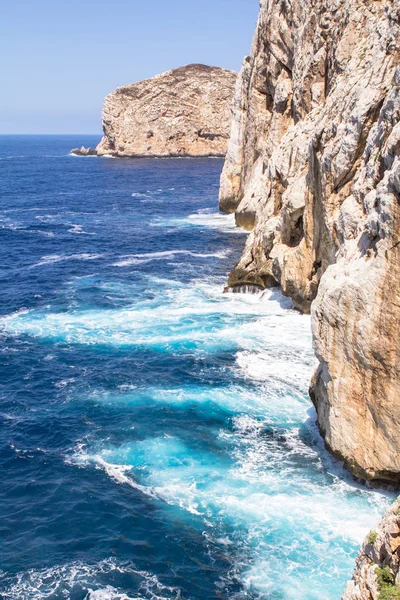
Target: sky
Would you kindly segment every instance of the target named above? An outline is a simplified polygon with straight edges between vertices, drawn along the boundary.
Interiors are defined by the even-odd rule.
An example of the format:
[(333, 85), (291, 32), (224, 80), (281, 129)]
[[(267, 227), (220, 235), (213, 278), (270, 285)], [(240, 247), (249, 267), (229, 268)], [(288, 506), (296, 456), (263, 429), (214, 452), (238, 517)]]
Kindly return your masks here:
[(147, 78), (172, 68), (191, 63), (201, 63), (239, 70), (243, 57), (249, 53), (258, 11), (258, 0), (19, 0), (12, 2), (0, 0), (0, 134), (59, 134), (64, 133), (101, 134), (101, 112), (104, 97), (118, 86)]

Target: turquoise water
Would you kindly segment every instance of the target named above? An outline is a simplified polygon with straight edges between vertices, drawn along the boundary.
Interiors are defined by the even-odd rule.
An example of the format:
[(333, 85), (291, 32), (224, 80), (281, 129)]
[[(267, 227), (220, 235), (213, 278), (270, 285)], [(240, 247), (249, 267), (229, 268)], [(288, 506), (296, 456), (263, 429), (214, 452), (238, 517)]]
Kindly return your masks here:
[(290, 302), (275, 289), (256, 295), (222, 294), (227, 274), (239, 257), (246, 235), (236, 229), (231, 216), (217, 214), (218, 179), (223, 163), (219, 160), (122, 160), (70, 157), (67, 150), (79, 144), (94, 145), (96, 139), (1, 137), (0, 144), (2, 255), (0, 461), (2, 479), (0, 502), (2, 550), (0, 580), (0, 598), (127, 599), (131, 598), (339, 600), (360, 542), (391, 500), (391, 493), (369, 489), (355, 482), (323, 448), (306, 388), (315, 365), (311, 344), (309, 317), (292, 310)]

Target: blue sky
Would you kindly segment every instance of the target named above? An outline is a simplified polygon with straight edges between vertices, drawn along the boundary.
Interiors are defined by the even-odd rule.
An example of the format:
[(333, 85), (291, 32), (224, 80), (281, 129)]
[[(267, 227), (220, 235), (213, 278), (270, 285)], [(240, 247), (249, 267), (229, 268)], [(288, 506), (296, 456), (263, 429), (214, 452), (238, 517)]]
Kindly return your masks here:
[(101, 133), (101, 110), (104, 96), (118, 86), (143, 79), (177, 66), (197, 62), (238, 70), (243, 57), (249, 52), (258, 10), (258, 0), (35, 0), (0, 1), (1, 14), (0, 31), (1, 82), (0, 87), (0, 133)]

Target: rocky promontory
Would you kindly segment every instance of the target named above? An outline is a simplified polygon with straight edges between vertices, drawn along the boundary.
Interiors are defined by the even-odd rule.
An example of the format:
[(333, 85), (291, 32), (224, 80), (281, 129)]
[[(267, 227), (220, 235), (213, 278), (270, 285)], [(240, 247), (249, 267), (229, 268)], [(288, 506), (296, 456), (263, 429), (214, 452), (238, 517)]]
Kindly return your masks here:
[[(97, 155), (109, 155), (121, 157), (137, 157), (224, 156), (226, 152), (230, 127), (230, 109), (237, 77), (236, 72), (198, 64), (192, 64), (165, 72), (150, 79), (118, 88), (105, 98), (102, 118), (104, 135), (96, 150)], [(88, 155), (85, 148), (71, 151), (78, 155)]]
[(250, 57), (245, 58), (236, 89), (231, 136), (221, 182), (220, 209), (236, 214), (236, 223), (250, 231), (243, 255), (229, 277), (229, 286), (255, 285), (262, 288), (278, 284), (300, 311), (311, 312), (314, 345), (319, 364), (310, 391), (317, 410), (319, 427), (329, 449), (358, 477), (367, 480), (400, 482), (400, 65), (400, 8), (396, 1), (356, 0), (262, 0)]

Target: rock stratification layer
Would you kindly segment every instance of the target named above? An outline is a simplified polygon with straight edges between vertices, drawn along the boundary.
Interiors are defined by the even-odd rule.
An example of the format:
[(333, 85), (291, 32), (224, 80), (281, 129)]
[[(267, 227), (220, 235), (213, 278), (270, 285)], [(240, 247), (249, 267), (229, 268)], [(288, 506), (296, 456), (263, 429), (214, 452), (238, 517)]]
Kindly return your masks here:
[(356, 558), (356, 566), (351, 580), (347, 585), (341, 600), (379, 600), (383, 598), (397, 600), (400, 596), (400, 500), (397, 500), (386, 513), (376, 529), (369, 532)]
[(230, 118), (230, 107), (237, 77), (237, 73), (219, 68), (194, 64), (171, 70), (147, 80), (118, 88), (105, 98), (102, 117), (104, 137), (96, 149), (98, 155), (110, 154), (116, 156), (225, 156), (229, 136)]
[(231, 286), (250, 284), (265, 287), (278, 284), (300, 310), (312, 312), (314, 346), (320, 363), (312, 383), (311, 394), (318, 413), (319, 426), (327, 444), (355, 475), (365, 479), (400, 481), (400, 180), (400, 43), (400, 11), (398, 2), (371, 0), (263, 0), (250, 56), (244, 60), (234, 98), (231, 136), (221, 181), (220, 208), (235, 213), (237, 224), (251, 230), (242, 257), (228, 278)]

